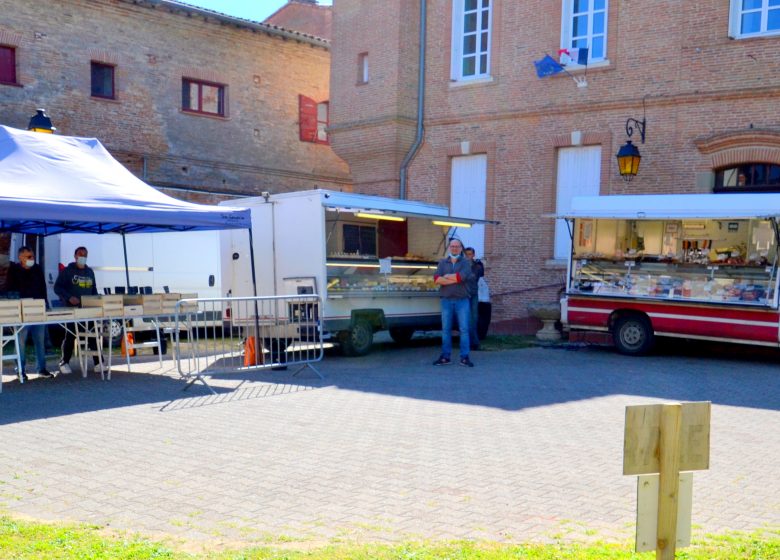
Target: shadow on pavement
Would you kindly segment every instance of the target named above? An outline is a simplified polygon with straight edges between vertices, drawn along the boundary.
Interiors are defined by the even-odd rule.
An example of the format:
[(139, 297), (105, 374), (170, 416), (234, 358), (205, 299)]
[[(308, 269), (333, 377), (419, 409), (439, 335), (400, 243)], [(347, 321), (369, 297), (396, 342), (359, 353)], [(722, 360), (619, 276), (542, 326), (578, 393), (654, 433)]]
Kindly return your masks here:
[(669, 341), (661, 343), (653, 355), (642, 357), (619, 356), (612, 348), (567, 346), (471, 353), (477, 367), (467, 369), (456, 364), (438, 367), (432, 365), (440, 350), (438, 337), (414, 338), (404, 349), (380, 337), (368, 357), (344, 358), (336, 351), (327, 351), (325, 360), (314, 365), (327, 377), (323, 381), (305, 370), (294, 377), (295, 367), (285, 371), (240, 372), (208, 378), (215, 395), (197, 383), (184, 392), (185, 382), (173, 373), (130, 373), (114, 370), (111, 381), (102, 381), (92, 373), (86, 380), (79, 375), (60, 376), (53, 380), (32, 378), (24, 386), (13, 380), (4, 384), (0, 399), (0, 425), (98, 410), (147, 404), (166, 412), (265, 398), (284, 398), (326, 387), (411, 398), (497, 408), (511, 411), (620, 394), (633, 395), (665, 401), (687, 401), (710, 400), (714, 404), (780, 410), (780, 351), (746, 346)]

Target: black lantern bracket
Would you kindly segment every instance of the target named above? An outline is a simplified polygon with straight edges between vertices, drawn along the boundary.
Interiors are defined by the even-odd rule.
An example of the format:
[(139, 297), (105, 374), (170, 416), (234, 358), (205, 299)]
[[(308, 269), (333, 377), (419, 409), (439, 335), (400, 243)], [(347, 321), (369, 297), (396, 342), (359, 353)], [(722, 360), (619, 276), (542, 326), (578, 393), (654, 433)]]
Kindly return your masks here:
[(635, 128), (639, 132), (642, 144), (646, 143), (645, 142), (646, 118), (646, 108), (645, 101), (648, 95), (645, 95), (642, 100), (643, 106), (643, 117), (641, 121), (634, 118), (627, 118), (625, 126), (626, 133), (629, 139), (632, 137)]

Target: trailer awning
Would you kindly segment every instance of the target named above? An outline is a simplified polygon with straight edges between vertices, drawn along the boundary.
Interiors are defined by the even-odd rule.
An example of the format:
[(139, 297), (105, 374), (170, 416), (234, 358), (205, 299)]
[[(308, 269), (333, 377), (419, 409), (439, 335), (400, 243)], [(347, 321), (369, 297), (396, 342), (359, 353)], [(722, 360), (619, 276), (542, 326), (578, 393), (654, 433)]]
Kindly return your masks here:
[(679, 194), (657, 195), (620, 195), (577, 197), (573, 198), (568, 211), (559, 212), (551, 217), (568, 219), (575, 218), (624, 219), (654, 220), (767, 218), (780, 217), (780, 193), (745, 193), (729, 194)]
[(359, 213), (403, 217), (418, 218), (473, 225), (478, 224), (498, 224), (498, 221), (467, 217), (449, 215), (449, 209), (445, 206), (407, 200), (395, 199), (366, 195), (322, 190), (323, 206), (334, 211), (341, 211), (355, 214)]

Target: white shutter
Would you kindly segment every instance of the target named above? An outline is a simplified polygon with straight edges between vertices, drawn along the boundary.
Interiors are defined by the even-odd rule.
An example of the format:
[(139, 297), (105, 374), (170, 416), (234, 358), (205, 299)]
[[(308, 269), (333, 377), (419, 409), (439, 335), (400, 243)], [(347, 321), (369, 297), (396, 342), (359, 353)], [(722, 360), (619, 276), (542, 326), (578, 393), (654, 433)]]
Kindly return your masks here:
[[(487, 156), (483, 155), (465, 156), (452, 158), (452, 174), (450, 212), (452, 216), (480, 219), (485, 219), (486, 201)], [(479, 224), (468, 228), (458, 228), (454, 235), (463, 241), (465, 247), (474, 247), (478, 259), (484, 255), (484, 225)]]
[[(569, 210), (572, 198), (576, 196), (599, 196), (600, 187), (601, 146), (587, 146), (581, 147), (563, 148), (558, 151), (557, 187), (556, 192), (556, 214)], [(554, 250), (554, 259), (568, 259), (570, 252), (570, 246), (571, 238), (565, 220), (556, 220)]]

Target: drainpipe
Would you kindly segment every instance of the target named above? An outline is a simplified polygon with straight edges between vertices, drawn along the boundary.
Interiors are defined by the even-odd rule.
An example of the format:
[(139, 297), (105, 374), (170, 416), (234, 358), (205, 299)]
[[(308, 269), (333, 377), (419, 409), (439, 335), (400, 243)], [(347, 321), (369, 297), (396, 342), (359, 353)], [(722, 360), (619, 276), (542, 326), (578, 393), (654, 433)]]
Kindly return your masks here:
[(425, 61), (426, 39), (426, 8), (427, 0), (420, 0), (420, 21), (419, 46), (418, 100), (417, 123), (416, 137), (413, 144), (403, 160), (400, 169), (399, 199), (407, 199), (407, 184), (408, 168), (418, 151), (422, 143), (424, 134), (423, 122), (424, 110), (425, 80)]

